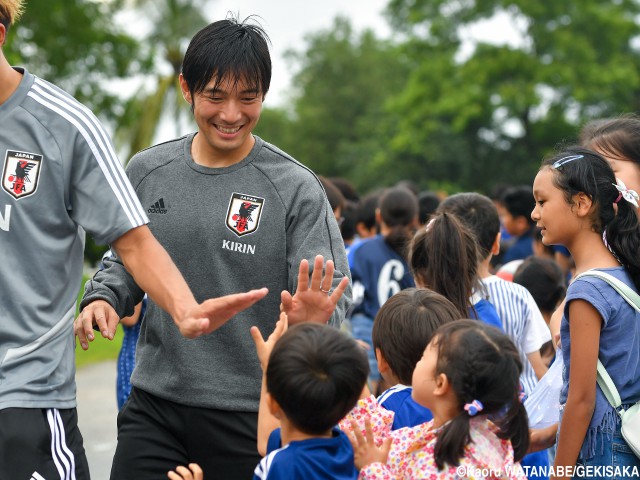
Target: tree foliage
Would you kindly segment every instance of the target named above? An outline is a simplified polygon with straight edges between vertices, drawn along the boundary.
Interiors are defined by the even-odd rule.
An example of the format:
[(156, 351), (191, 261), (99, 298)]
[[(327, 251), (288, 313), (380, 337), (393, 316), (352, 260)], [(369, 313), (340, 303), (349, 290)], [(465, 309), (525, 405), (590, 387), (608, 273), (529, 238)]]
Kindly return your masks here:
[(191, 117), (189, 107), (182, 97), (178, 81), (184, 55), (189, 42), (195, 33), (207, 24), (203, 11), (205, 0), (135, 0), (133, 4), (136, 12), (145, 18), (150, 24), (149, 32), (141, 40), (141, 44), (149, 47), (148, 55), (153, 61), (153, 71), (128, 102), (117, 132), (118, 143), (127, 145), (127, 158), (151, 145), (162, 119), (169, 117), (178, 131), (182, 120), (190, 121)]
[[(542, 157), (560, 141), (573, 139), (584, 120), (613, 115), (640, 109), (639, 34), (640, 0), (560, 2), (553, 0), (389, 0), (387, 14), (394, 31), (393, 40), (380, 39), (371, 31), (355, 32), (348, 19), (337, 17), (329, 29), (308, 34), (303, 47), (287, 54), (296, 71), (292, 86), (292, 104), (277, 108), (265, 108), (256, 132), (325, 176), (345, 176), (363, 191), (407, 178), (424, 187), (451, 185), (461, 189), (488, 190), (494, 183), (530, 182)], [(186, 45), (194, 33), (206, 23), (203, 14), (205, 0), (52, 0), (30, 3), (22, 20), (13, 29), (5, 52), (13, 64), (25, 64), (31, 71), (62, 86), (100, 114), (117, 122), (116, 135), (120, 149), (126, 144), (132, 153), (151, 144), (161, 117), (169, 115), (177, 126), (189, 110), (180, 97), (176, 80)], [(134, 40), (113, 17), (126, 4), (151, 26)], [(124, 98), (104, 87), (113, 80), (146, 73), (141, 89), (126, 91)], [(494, 39), (468, 44), (469, 33), (491, 19)], [(498, 18), (510, 18), (518, 38), (498, 41), (507, 37)]]
[[(393, 111), (402, 112), (399, 131), (391, 141), (397, 157), (405, 156), (423, 165), (426, 173), (441, 178), (453, 177), (464, 189), (485, 189), (495, 182), (530, 182), (542, 157), (561, 140), (574, 138), (577, 128), (587, 119), (637, 110), (640, 105), (638, 39), (639, 28), (636, 19), (640, 11), (638, 1), (622, 0), (611, 2), (585, 0), (581, 2), (484, 0), (469, 1), (451, 0), (391, 0), (388, 7), (389, 17), (396, 29), (406, 35), (404, 51), (415, 67), (395, 101)], [(520, 28), (519, 45), (478, 43), (469, 58), (460, 58), (464, 34), (481, 21), (491, 19), (501, 13), (507, 13)], [(505, 34), (496, 29), (496, 38)]]
[(125, 99), (106, 88), (111, 80), (122, 79), (146, 70), (148, 62), (141, 54), (139, 43), (112, 19), (120, 7), (120, 2), (98, 2), (86, 0), (48, 0), (28, 2), (27, 8), (20, 21), (11, 27), (7, 45), (3, 50), (11, 64), (25, 66), (35, 74), (58, 85), (105, 118), (113, 120), (121, 112), (118, 108)]
[(347, 176), (357, 185), (367, 186), (386, 173), (374, 168), (385, 157), (387, 130), (394, 120), (385, 112), (387, 101), (403, 84), (406, 75), (403, 61), (395, 45), (377, 38), (371, 30), (356, 34), (348, 19), (337, 17), (331, 29), (314, 33), (307, 36), (304, 51), (290, 51), (287, 56), (298, 68), (293, 80), (294, 98), (289, 137), (285, 140), (292, 155), (318, 172), (327, 176)]

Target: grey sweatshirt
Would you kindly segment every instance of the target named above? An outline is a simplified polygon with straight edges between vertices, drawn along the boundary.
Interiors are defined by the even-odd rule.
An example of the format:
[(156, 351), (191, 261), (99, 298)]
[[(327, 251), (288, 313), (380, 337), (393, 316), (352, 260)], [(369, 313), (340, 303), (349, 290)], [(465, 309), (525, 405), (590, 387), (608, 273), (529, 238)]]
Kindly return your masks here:
[[(168, 252), (188, 283), (198, 301), (266, 286), (270, 289), (267, 297), (232, 319), (213, 333), (192, 340), (182, 337), (170, 316), (151, 300), (142, 324), (132, 385), (165, 399), (185, 405), (236, 411), (258, 411), (261, 371), (249, 330), (255, 324), (265, 336), (271, 332), (279, 315), (280, 291), (295, 292), (299, 262), (306, 257), (311, 263), (318, 253), (334, 261), (336, 268), (334, 286), (349, 272), (344, 247), (337, 224), (320, 182), (311, 171), (280, 150), (257, 137), (253, 149), (244, 160), (227, 168), (208, 168), (195, 163), (190, 153), (193, 136), (191, 135), (147, 149), (134, 156), (127, 168), (127, 173), (150, 219), (150, 229)], [(130, 314), (144, 294), (116, 257), (86, 285), (81, 307), (96, 299), (103, 299), (111, 303), (121, 317)], [(351, 301), (350, 287), (341, 300), (331, 320), (332, 325), (339, 325)]]

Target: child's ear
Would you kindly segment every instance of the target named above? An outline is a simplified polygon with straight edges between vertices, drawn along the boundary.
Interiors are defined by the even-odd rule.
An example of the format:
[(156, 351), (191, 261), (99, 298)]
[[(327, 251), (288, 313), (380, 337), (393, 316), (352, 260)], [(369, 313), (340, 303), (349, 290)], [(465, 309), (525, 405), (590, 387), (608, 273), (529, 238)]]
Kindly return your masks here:
[(278, 402), (273, 398), (271, 394), (267, 392), (266, 395), (266, 401), (269, 411), (275, 418), (279, 419), (283, 418), (281, 413), (282, 411), (280, 406)]
[(495, 239), (493, 244), (492, 245), (490, 253), (494, 256), (498, 255), (500, 252), (500, 248), (501, 232), (498, 232)]
[(382, 354), (379, 348), (376, 348), (375, 351), (376, 360), (378, 364), (378, 369), (381, 374), (386, 374), (389, 370), (390, 372), (390, 368), (388, 363)]
[(573, 196), (574, 205), (576, 209), (576, 214), (579, 216), (587, 216), (590, 212), (593, 205), (593, 201), (587, 194), (583, 192), (579, 192), (579, 193)]
[(442, 396), (448, 393), (450, 388), (450, 384), (448, 378), (445, 373), (441, 373), (436, 376), (435, 380), (435, 384), (434, 395), (438, 396)]

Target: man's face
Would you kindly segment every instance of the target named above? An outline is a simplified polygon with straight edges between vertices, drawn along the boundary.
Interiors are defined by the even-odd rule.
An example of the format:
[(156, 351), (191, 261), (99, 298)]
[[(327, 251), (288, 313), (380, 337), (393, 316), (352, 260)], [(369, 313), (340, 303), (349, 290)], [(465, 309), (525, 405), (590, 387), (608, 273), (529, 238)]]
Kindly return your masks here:
[(208, 158), (196, 158), (196, 161), (208, 163), (212, 162), (217, 166), (231, 165), (245, 158), (253, 147), (254, 141), (251, 133), (258, 122), (262, 108), (263, 94), (243, 79), (239, 79), (237, 83), (228, 77), (224, 77), (217, 85), (213, 78), (202, 92), (196, 94), (192, 97), (184, 80), (181, 75), (180, 81), (184, 97), (193, 107), (194, 117), (199, 129), (198, 138), (198, 152)]

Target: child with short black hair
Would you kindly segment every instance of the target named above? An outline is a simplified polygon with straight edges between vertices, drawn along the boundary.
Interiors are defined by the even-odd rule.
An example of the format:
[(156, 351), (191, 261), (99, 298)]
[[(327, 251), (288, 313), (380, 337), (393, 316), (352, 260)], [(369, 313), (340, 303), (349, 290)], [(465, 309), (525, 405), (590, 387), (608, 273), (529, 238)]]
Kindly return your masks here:
[(381, 189), (370, 193), (361, 199), (360, 199), (357, 207), (356, 222), (356, 230), (359, 238), (362, 239), (370, 238), (376, 235), (378, 230), (378, 226), (376, 218), (376, 211), (378, 208), (379, 202), (383, 192)]
[(515, 241), (506, 251), (501, 260), (504, 265), (512, 260), (524, 259), (533, 254), (533, 231), (536, 223), (531, 220), (530, 213), (534, 206), (533, 194), (531, 186), (523, 185), (509, 188), (505, 191), (501, 199), (501, 202), (504, 208), (503, 214), (501, 219), (505, 229), (511, 236), (515, 237)]
[(419, 212), (419, 216), (418, 220), (421, 227), (425, 227), (428, 222), (433, 215), (436, 211), (441, 201), (440, 196), (436, 192), (432, 191), (423, 191), (418, 194)]
[[(377, 399), (377, 403), (384, 408), (394, 412), (392, 431), (407, 426), (414, 426), (432, 419), (432, 414), (428, 409), (414, 401), (411, 396), (412, 391), (411, 382), (414, 369), (437, 328), (444, 324), (461, 318), (455, 306), (443, 296), (433, 291), (426, 289), (408, 288), (394, 295), (382, 306), (375, 318), (372, 335), (373, 344), (381, 375), (386, 383), (393, 386), (381, 394)], [(362, 401), (373, 401), (373, 396)]]
[(442, 325), (435, 333), (413, 373), (413, 399), (433, 411), (434, 419), (424, 424), (391, 432), (380, 447), (369, 422), (365, 421), (366, 435), (362, 435), (361, 428), (354, 419), (352, 425), (356, 467), (360, 468), (360, 479), (392, 478), (403, 479), (429, 478), (438, 479), (473, 476), (476, 469), (481, 468), (490, 473), (486, 478), (526, 478), (523, 473), (514, 463), (523, 457), (528, 447), (529, 438), (527, 413), (519, 399), (519, 376), (522, 367), (518, 353), (512, 341), (496, 328), (471, 320), (459, 320)]
[[(348, 437), (335, 426), (355, 405), (365, 385), (368, 373), (368, 363), (365, 351), (352, 339), (335, 328), (315, 323), (303, 323), (292, 327), (286, 331), (286, 317), (283, 313), (270, 339), (265, 342), (255, 326), (251, 331), (264, 372), (258, 424), (258, 450), (264, 454), (266, 436), (266, 455), (255, 469), (254, 479), (284, 479), (297, 478), (356, 479), (358, 474), (354, 466), (353, 451)], [(280, 428), (275, 428), (273, 417), (279, 420)]]
[(531, 294), (539, 308), (547, 324), (548, 324), (552, 314), (564, 298), (566, 291), (565, 277), (560, 266), (553, 259), (533, 256), (527, 259), (519, 266), (514, 275), (513, 282), (524, 286)]

